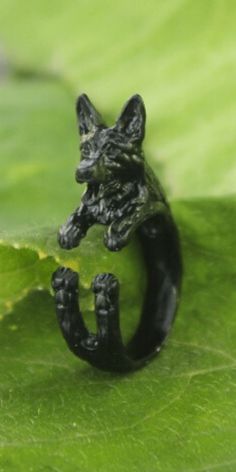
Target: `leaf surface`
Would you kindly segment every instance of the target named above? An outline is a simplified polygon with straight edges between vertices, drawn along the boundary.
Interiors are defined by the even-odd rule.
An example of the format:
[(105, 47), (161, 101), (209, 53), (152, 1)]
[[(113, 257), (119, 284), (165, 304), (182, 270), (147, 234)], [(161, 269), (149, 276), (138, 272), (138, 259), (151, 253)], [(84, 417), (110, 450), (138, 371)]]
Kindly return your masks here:
[[(174, 208), (181, 229), (185, 266), (185, 274), (181, 307), (166, 347), (159, 356), (144, 369), (126, 376), (115, 376), (96, 371), (72, 356), (67, 350), (59, 332), (55, 319), (53, 301), (46, 292), (32, 292), (16, 306), (13, 312), (1, 321), (1, 380), (2, 416), (0, 430), (2, 458), (1, 466), (9, 470), (24, 470), (36, 461), (40, 464), (39, 470), (71, 470), (79, 465), (86, 472), (94, 469), (107, 471), (138, 470), (141, 463), (149, 471), (189, 471), (218, 469), (224, 471), (233, 471), (236, 463), (235, 450), (235, 409), (236, 351), (235, 342), (236, 326), (234, 312), (236, 300), (235, 289), (235, 256), (232, 252), (234, 237), (231, 230), (231, 217), (236, 217), (236, 201), (227, 199), (223, 202), (218, 200), (175, 204)], [(89, 324), (94, 315), (88, 310), (85, 315)], [(126, 316), (132, 316), (131, 310), (126, 309)], [(218, 243), (224, 239), (224, 246)], [(124, 321), (124, 330), (128, 323)], [(224, 217), (225, 226), (221, 224)]]

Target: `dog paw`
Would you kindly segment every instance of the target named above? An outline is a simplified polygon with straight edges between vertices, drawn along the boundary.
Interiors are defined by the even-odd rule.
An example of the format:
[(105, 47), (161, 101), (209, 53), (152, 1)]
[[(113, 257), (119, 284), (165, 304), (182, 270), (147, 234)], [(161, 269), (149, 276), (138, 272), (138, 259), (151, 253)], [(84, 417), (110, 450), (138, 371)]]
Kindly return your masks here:
[(76, 226), (69, 225), (63, 225), (59, 231), (58, 236), (58, 242), (61, 248), (64, 249), (71, 249), (76, 247), (79, 245), (80, 241), (84, 234), (83, 233), (80, 227)]
[(105, 294), (112, 295), (116, 294), (119, 286), (119, 284), (118, 280), (113, 274), (109, 273), (101, 273), (96, 276), (93, 281), (92, 288), (93, 292), (96, 294)]
[(75, 292), (78, 288), (78, 274), (75, 272), (68, 268), (62, 267), (60, 267), (53, 273), (52, 278), (52, 287), (56, 293), (57, 292), (64, 290), (62, 291), (69, 292)]
[(108, 228), (108, 229), (104, 234), (104, 245), (111, 251), (116, 252), (122, 249), (127, 243), (126, 239), (118, 233), (114, 231), (110, 228)]

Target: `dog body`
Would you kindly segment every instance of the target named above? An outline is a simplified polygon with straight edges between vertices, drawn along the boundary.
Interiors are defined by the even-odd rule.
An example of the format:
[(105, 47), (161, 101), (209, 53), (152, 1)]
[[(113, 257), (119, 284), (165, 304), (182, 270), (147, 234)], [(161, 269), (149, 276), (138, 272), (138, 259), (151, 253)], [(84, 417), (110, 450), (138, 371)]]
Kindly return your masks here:
[(66, 249), (70, 249), (79, 245), (80, 241), (86, 234), (89, 227), (96, 223), (106, 225), (107, 229), (104, 236), (104, 242), (109, 250), (117, 251), (126, 245), (135, 231), (144, 221), (149, 219), (149, 225), (145, 225), (145, 230), (154, 231), (155, 225), (151, 225), (151, 216), (159, 212), (166, 211), (167, 205), (163, 192), (155, 176), (145, 161), (141, 145), (144, 137), (145, 127), (145, 110), (143, 102), (140, 96), (136, 95), (131, 98), (125, 106), (115, 125), (109, 128), (104, 125), (100, 116), (86, 95), (82, 95), (77, 104), (77, 110), (81, 140), (81, 162), (76, 171), (76, 179), (78, 183), (87, 183), (87, 189), (82, 198), (81, 205), (70, 217), (66, 224), (62, 226), (59, 235), (59, 244)]

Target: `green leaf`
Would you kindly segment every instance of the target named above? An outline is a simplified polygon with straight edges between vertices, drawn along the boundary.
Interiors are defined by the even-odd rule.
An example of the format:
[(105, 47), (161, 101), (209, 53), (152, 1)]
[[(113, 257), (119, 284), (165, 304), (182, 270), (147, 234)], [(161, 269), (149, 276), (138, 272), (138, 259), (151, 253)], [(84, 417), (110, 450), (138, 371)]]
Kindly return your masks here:
[[(72, 356), (66, 349), (55, 320), (53, 300), (45, 292), (35, 292), (19, 303), (13, 312), (2, 320), (0, 337), (1, 347), (1, 392), (2, 404), (0, 429), (1, 445), (1, 466), (7, 470), (25, 471), (37, 462), (40, 470), (82, 470), (137, 471), (141, 466), (148, 470), (172, 471), (181, 470), (210, 470), (233, 471), (236, 463), (235, 450), (235, 412), (236, 349), (235, 342), (236, 326), (234, 312), (236, 300), (235, 286), (236, 262), (233, 250), (234, 240), (231, 223), (236, 218), (236, 199), (219, 200), (174, 204), (182, 234), (185, 265), (185, 275), (181, 308), (167, 346), (155, 361), (151, 362), (145, 369), (126, 376), (115, 376), (97, 371)], [(86, 313), (88, 321), (94, 315)]]
[[(236, 270), (235, 233), (236, 207), (235, 190), (236, 165), (234, 148), (235, 136), (235, 2), (231, 0), (188, 1), (182, 0), (151, 1), (143, 3), (120, 1), (111, 5), (107, 1), (67, 3), (60, 0), (34, 4), (28, 0), (22, 2), (2, 0), (0, 10), (1, 51), (0, 56), (0, 153), (1, 170), (0, 193), (1, 206), (0, 267), (1, 352), (0, 357), (0, 468), (3, 472), (35, 470), (42, 471), (100, 471), (201, 472), (206, 471), (234, 472), (236, 467), (235, 444), (235, 384), (236, 351), (235, 342)], [(97, 272), (110, 271), (118, 275), (121, 285), (121, 321), (125, 340), (131, 334), (137, 321), (145, 287), (145, 272), (137, 240), (118, 254), (110, 254), (102, 245), (102, 228), (94, 228), (76, 251), (67, 252), (59, 250), (56, 240), (57, 229), (79, 202), (83, 188), (73, 184), (73, 172), (79, 158), (74, 106), (76, 95), (84, 90), (90, 95), (109, 123), (113, 123), (124, 101), (136, 91), (143, 95), (147, 108), (148, 118), (145, 148), (148, 159), (168, 192), (181, 235), (184, 263), (184, 282), (180, 309), (166, 348), (145, 369), (126, 376), (116, 376), (96, 371), (70, 354), (56, 324), (54, 305), (50, 292), (50, 275), (60, 263), (79, 271), (83, 314), (89, 326), (94, 329), (93, 301), (89, 285)]]

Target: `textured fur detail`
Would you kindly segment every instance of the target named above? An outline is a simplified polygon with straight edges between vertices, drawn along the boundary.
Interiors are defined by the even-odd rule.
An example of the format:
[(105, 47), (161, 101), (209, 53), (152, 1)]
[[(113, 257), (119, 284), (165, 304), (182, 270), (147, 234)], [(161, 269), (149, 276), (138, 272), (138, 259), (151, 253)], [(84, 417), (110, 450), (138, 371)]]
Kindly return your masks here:
[(136, 228), (149, 216), (158, 212), (166, 211), (167, 204), (159, 183), (148, 165), (145, 161), (142, 149), (142, 142), (145, 132), (145, 123), (146, 115), (144, 105), (140, 96), (136, 95), (131, 98), (125, 106), (114, 126), (109, 128), (104, 125), (100, 116), (87, 97), (83, 95), (78, 102), (77, 112), (80, 124), (81, 144), (81, 161), (76, 171), (76, 178), (79, 183), (87, 183), (87, 190), (83, 196), (80, 207), (74, 211), (66, 223), (59, 231), (59, 243), (62, 248), (69, 249), (78, 246), (81, 240), (85, 235), (90, 226), (96, 223), (108, 226), (104, 236), (104, 242), (109, 250), (118, 251), (127, 244)]

